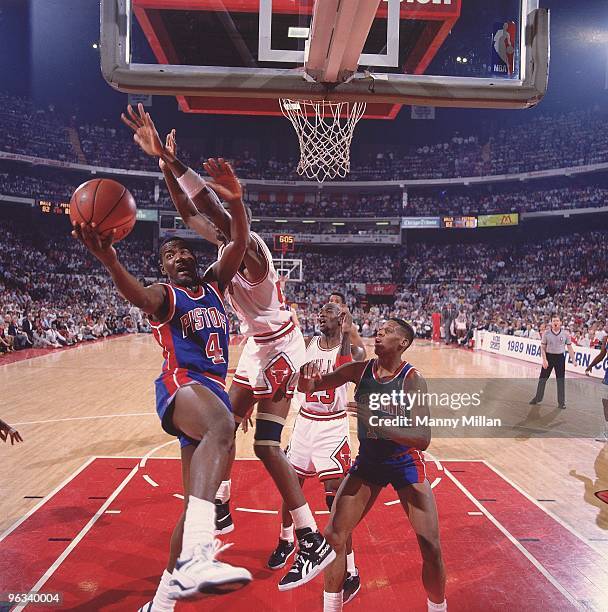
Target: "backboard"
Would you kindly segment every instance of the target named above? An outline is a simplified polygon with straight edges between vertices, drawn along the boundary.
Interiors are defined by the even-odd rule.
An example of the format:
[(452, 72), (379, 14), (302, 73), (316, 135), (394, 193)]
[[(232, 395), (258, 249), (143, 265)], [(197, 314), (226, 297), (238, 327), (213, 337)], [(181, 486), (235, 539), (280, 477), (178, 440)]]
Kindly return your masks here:
[(535, 105), (546, 92), (549, 59), (548, 12), (538, 7), (538, 0), (347, 0), (198, 0), (101, 0), (101, 45), (102, 73), (110, 84), (121, 91), (176, 95), (183, 112), (259, 115), (279, 115), (278, 98), (367, 102), (366, 118), (394, 118), (403, 104), (468, 107), (523, 108)]

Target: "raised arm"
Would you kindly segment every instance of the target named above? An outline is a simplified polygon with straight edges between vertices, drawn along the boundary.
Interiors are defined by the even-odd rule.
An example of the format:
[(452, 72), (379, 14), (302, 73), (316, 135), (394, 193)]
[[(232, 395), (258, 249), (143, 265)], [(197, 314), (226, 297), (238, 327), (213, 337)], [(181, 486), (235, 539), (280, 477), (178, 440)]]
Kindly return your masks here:
[(366, 358), (366, 351), (361, 337), (359, 333), (356, 325), (354, 324), (352, 316), (346, 304), (341, 304), (342, 311), (346, 316), (347, 312), (351, 322), (350, 337), (350, 342), (352, 347), (355, 347), (360, 350), (353, 351), (352, 355), (354, 360), (359, 360), (355, 355), (355, 354), (359, 356), (361, 361)]
[[(211, 190), (200, 176), (177, 158), (175, 147), (167, 146), (167, 142), (163, 145), (157, 130), (149, 114), (144, 109), (143, 105), (139, 103), (137, 114), (130, 104), (127, 108), (128, 117), (123, 113), (120, 119), (134, 131), (134, 140), (144, 152), (151, 156), (157, 157), (164, 163), (175, 179), (182, 192), (191, 202), (195, 209), (207, 216), (213, 224), (228, 237), (230, 233), (230, 216), (224, 208), (218, 198)], [(174, 203), (181, 206), (186, 217), (191, 217), (195, 211), (190, 207), (186, 206), (184, 198), (178, 197)], [(174, 190), (176, 196), (180, 195)]]
[(160, 285), (144, 286), (122, 266), (118, 259), (116, 251), (112, 245), (114, 233), (102, 239), (95, 231), (95, 225), (75, 224), (73, 224), (72, 236), (82, 242), (86, 247), (104, 266), (110, 274), (115, 285), (122, 296), (132, 304), (140, 308), (149, 315), (153, 315), (157, 320), (162, 320), (168, 313), (168, 299), (164, 288)]
[[(352, 316), (348, 309), (343, 310), (342, 331), (342, 343), (340, 351), (340, 357), (351, 356), (354, 361), (364, 361), (366, 357), (366, 352), (362, 345), (361, 339), (354, 325)], [(353, 330), (360, 342), (360, 346), (353, 343)]]
[[(147, 155), (155, 156), (162, 160), (170, 171), (181, 191), (203, 217), (194, 217), (192, 208), (186, 209), (183, 198), (178, 197), (174, 204), (182, 206), (185, 216), (191, 220), (189, 226), (205, 238), (209, 235), (209, 226), (205, 223), (204, 216), (228, 238), (231, 239), (231, 217), (222, 204), (219, 197), (230, 204), (234, 194), (226, 191), (224, 185), (218, 183), (217, 178), (211, 175), (214, 181), (208, 184), (195, 172), (180, 161), (172, 151), (171, 147), (163, 146), (155, 126), (149, 114), (144, 111), (143, 105), (139, 104), (137, 114), (129, 104), (127, 109), (129, 117), (122, 113), (121, 120), (134, 131), (134, 140)], [(266, 260), (256, 240), (249, 236), (244, 262), (249, 282), (257, 282), (266, 271)], [(205, 171), (210, 172), (208, 162), (204, 165)], [(242, 191), (239, 184), (239, 192), (242, 200)], [(194, 219), (195, 226), (191, 225)]]
[(368, 362), (351, 362), (343, 365), (329, 373), (321, 375), (319, 370), (319, 366), (314, 362), (310, 362), (301, 367), (298, 383), (298, 390), (303, 393), (312, 393), (318, 391), (337, 388), (348, 382), (358, 383)]
[(210, 267), (205, 276), (217, 281), (221, 291), (225, 288), (240, 268), (246, 251), (249, 237), (249, 225), (239, 183), (230, 165), (221, 159), (217, 161), (210, 159), (205, 166), (208, 172), (215, 179), (214, 188), (222, 188), (228, 196), (227, 201), (230, 205), (232, 213), (230, 217), (230, 233), (231, 239), (222, 252), (221, 258)]
[[(166, 185), (175, 207), (185, 224), (191, 229), (195, 231), (203, 238), (209, 242), (217, 245), (219, 243), (215, 226), (201, 213), (183, 191), (172, 172), (163, 159), (159, 159), (159, 166), (163, 174)], [(175, 136), (175, 128), (166, 137), (165, 148), (176, 156), (177, 146)]]

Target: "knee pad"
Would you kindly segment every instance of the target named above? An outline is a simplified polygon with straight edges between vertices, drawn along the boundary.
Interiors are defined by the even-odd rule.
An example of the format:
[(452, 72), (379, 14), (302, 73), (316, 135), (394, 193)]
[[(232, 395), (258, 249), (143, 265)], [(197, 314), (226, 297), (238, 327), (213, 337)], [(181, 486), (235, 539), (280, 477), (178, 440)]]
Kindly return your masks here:
[(280, 447), (282, 430), (285, 423), (285, 419), (281, 417), (271, 414), (258, 412), (257, 414), (254, 438), (254, 446), (275, 446)]
[(335, 497), (335, 493), (332, 493), (326, 492), (326, 498), (325, 496), (327, 508), (329, 509), (330, 513), (331, 512), (333, 504)]

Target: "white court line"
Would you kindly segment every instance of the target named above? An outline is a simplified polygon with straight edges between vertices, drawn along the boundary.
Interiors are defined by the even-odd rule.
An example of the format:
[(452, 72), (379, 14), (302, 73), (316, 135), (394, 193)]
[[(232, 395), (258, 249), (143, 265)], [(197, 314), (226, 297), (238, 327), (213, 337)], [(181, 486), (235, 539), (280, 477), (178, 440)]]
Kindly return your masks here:
[(481, 512), (472, 512), (470, 511), (466, 513), (470, 516), (483, 516), (483, 513)]
[(443, 466), (441, 465), (441, 461), (434, 457), (431, 453), (427, 451), (423, 451), (422, 453), (424, 458), (428, 457), (430, 458), (432, 462), (434, 462), (438, 470), (441, 471), (443, 470)]
[(52, 491), (48, 494), (24, 515), (14, 523), (0, 535), (0, 542), (4, 539), (33, 514), (37, 511), (45, 504), (56, 494), (77, 476), (95, 460), (95, 457), (91, 457), (82, 465)]
[(179, 499), (184, 500), (184, 495), (176, 493), (174, 493), (173, 496)]
[(144, 476), (143, 474), (143, 478), (149, 484), (154, 487), (158, 487), (160, 485), (154, 481), (149, 475), (145, 474)]
[[(71, 542), (61, 555), (55, 561), (47, 570), (34, 586), (29, 589), (30, 592), (36, 592), (40, 590), (72, 551), (90, 530), (129, 482), (138, 471), (138, 466), (135, 466), (127, 476), (108, 498), (95, 514)], [(25, 608), (27, 604), (14, 608), (13, 612), (20, 612)]]
[(108, 510), (107, 509), (106, 514), (119, 514), (122, 512), (119, 510)]
[(83, 420), (89, 420), (109, 418), (118, 418), (136, 416), (143, 416), (156, 415), (156, 412), (147, 412), (143, 413), (126, 413), (106, 415), (75, 417), (43, 420), (13, 423), (14, 426), (19, 426), (60, 422), (65, 422)]
[(315, 511), (314, 514), (319, 515), (331, 514), (329, 510), (322, 510), (320, 511)]
[(590, 541), (575, 530), (549, 509), (545, 507), (540, 503), (491, 464), (484, 460), (483, 463), (522, 495), (564, 528), (603, 557), (608, 558), (608, 554), (592, 543)]
[(270, 510), (254, 509), (239, 507), (237, 507), (236, 510), (246, 512), (252, 513), (271, 514), (278, 514), (278, 510)]
[[(399, 499), (391, 501), (387, 502), (383, 502), (385, 506), (391, 506), (400, 503)], [(441, 477), (437, 477), (431, 484), (431, 488), (435, 488), (441, 481)], [(443, 470), (443, 466), (441, 469)]]
[(178, 438), (176, 438), (155, 447), (146, 453), (140, 460), (139, 467), (144, 468), (148, 460), (151, 456), (153, 454), (158, 450), (167, 446), (178, 442)]
[(501, 524), (468, 490), (446, 467), (445, 473), (465, 495), (494, 525), (528, 560), (568, 601), (578, 609), (582, 609), (582, 604), (575, 599), (531, 553)]

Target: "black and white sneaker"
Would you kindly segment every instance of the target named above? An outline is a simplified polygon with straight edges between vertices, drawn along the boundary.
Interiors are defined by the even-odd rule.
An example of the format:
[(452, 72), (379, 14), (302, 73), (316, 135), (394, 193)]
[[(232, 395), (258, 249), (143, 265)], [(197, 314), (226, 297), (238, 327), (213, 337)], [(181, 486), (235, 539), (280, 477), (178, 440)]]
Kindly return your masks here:
[(149, 601), (141, 607), (139, 608), (137, 612), (153, 612), (153, 608), (152, 606), (153, 602), (151, 601)]
[(247, 569), (230, 565), (217, 560), (216, 556), (231, 545), (229, 544), (222, 545), (218, 539), (205, 546), (199, 545), (195, 547), (190, 558), (178, 558), (170, 583), (171, 591), (168, 595), (170, 599), (178, 600), (185, 599), (196, 599), (205, 594), (221, 594), (231, 592), (240, 588), (251, 582), (252, 576)]
[(359, 575), (357, 569), (355, 574), (348, 572), (343, 585), (343, 604), (350, 602), (355, 596), (361, 588), (361, 583)]
[(215, 500), (215, 510), (216, 514), (215, 521), (215, 536), (231, 533), (235, 529), (229, 507), (229, 501), (222, 504), (221, 500)]
[(268, 561), (268, 567), (273, 570), (281, 569), (285, 566), (287, 561), (295, 552), (295, 546), (294, 542), (290, 542), (279, 538), (278, 544), (275, 550), (271, 554)]
[(288, 573), (279, 581), (278, 590), (283, 591), (293, 589), (305, 584), (313, 579), (327, 566), (335, 559), (336, 555), (334, 551), (325, 539), (318, 531), (314, 532), (311, 531), (298, 538), (299, 550), (292, 566)]

